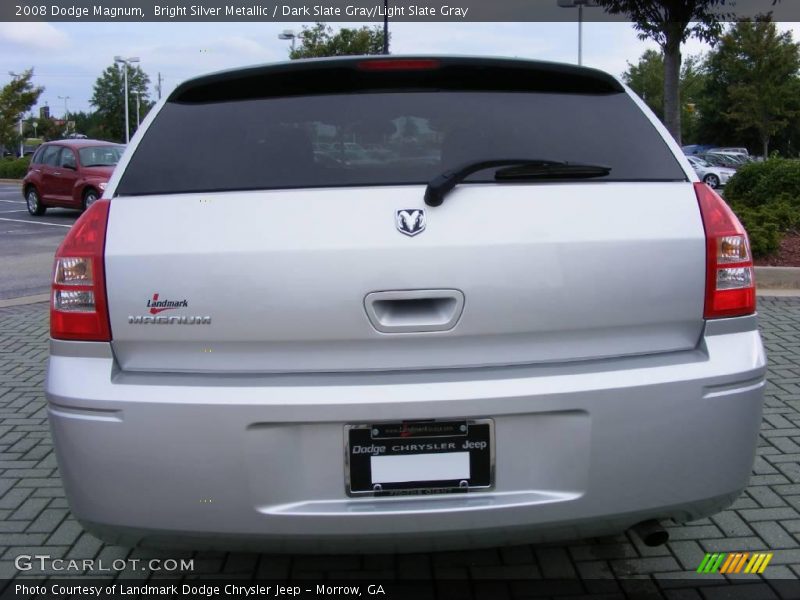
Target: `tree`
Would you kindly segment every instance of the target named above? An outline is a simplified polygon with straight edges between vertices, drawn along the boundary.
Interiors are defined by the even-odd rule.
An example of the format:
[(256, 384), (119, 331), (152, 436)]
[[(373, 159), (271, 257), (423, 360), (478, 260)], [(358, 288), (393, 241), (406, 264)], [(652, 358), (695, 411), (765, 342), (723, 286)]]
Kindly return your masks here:
[[(664, 122), (664, 59), (662, 53), (654, 50), (646, 50), (636, 64), (628, 63), (628, 68), (621, 77), (648, 105), (659, 118)], [(702, 69), (702, 60), (700, 56), (690, 56), (682, 63), (679, 85), (681, 103), (681, 139), (696, 142), (697, 118), (696, 107), (704, 88), (705, 75)]]
[(86, 135), (90, 138), (103, 138), (103, 120), (102, 116), (96, 112), (89, 113), (85, 112), (71, 112), (70, 117), (75, 123), (75, 132)]
[(663, 122), (663, 105), (664, 91), (663, 68), (663, 54), (654, 50), (646, 50), (635, 65), (628, 61), (628, 69), (622, 74), (622, 78), (648, 105)]
[(343, 28), (334, 33), (333, 29), (323, 23), (318, 22), (312, 27), (304, 26), (298, 37), (301, 41), (301, 45), (297, 48), (290, 51), (289, 55), (290, 59), (353, 55), (368, 55), (383, 54), (383, 29), (377, 26), (372, 28), (365, 26), (358, 29)]
[(793, 41), (791, 32), (778, 33), (775, 24), (766, 17), (752, 21), (741, 21), (731, 26), (721, 39), (717, 48), (709, 57), (707, 64), (708, 78), (707, 97), (702, 108), (704, 114), (708, 113), (709, 129), (716, 129), (718, 137), (729, 136), (732, 129), (739, 135), (759, 140), (764, 157), (768, 155), (771, 140), (785, 129), (800, 111), (800, 80), (797, 75), (800, 68), (800, 46)]
[(0, 88), (0, 145), (10, 148), (17, 147), (20, 141), (19, 128), (20, 117), (35, 105), (44, 88), (39, 86), (34, 86), (32, 82), (33, 72), (32, 68), (22, 72), (19, 76), (14, 77), (11, 82)]
[(681, 44), (692, 36), (713, 44), (721, 34), (722, 28), (720, 17), (714, 10), (726, 4), (726, 0), (598, 0), (607, 12), (627, 15), (639, 32), (640, 39), (652, 39), (661, 47), (664, 57), (664, 99), (663, 104), (664, 124), (679, 144), (681, 140), (681, 104), (680, 100)]
[(100, 123), (98, 127), (98, 137), (120, 142), (125, 140), (124, 68), (128, 68), (128, 84), (129, 126), (131, 134), (136, 130), (136, 110), (137, 92), (140, 96), (140, 116), (142, 120), (153, 104), (149, 100), (148, 92), (149, 78), (145, 72), (139, 66), (114, 64), (105, 69), (94, 85), (94, 91), (91, 102), (100, 118)]
[[(34, 133), (37, 138), (46, 141), (56, 139), (62, 139), (65, 128), (63, 125), (59, 125), (51, 118), (33, 117), (27, 121), (25, 130), (26, 136), (34, 137)], [(35, 119), (36, 127), (32, 127)]]

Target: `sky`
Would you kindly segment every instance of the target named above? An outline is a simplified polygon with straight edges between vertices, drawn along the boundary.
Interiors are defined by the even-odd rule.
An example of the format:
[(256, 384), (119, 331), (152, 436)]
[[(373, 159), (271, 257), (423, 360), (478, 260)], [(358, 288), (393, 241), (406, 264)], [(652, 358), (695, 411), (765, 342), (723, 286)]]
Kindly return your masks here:
[[(65, 113), (64, 96), (69, 111), (89, 111), (94, 82), (116, 55), (139, 57), (141, 66), (151, 79), (151, 97), (155, 97), (154, 84), (159, 72), (163, 79), (163, 94), (167, 93), (185, 79), (217, 70), (261, 63), (286, 60), (290, 42), (278, 39), (278, 34), (285, 29), (301, 30), (303, 23), (17, 23), (0, 22), (0, 86), (10, 79), (9, 73), (34, 67), (35, 84), (46, 87), (38, 105), (49, 104), (52, 116), (61, 117)], [(390, 24), (392, 54), (429, 53), (511, 56), (572, 63), (577, 63), (577, 22), (541, 23), (397, 23)], [(648, 48), (657, 48), (653, 42), (639, 40), (631, 24), (587, 22), (583, 29), (584, 64), (604, 70), (618, 76)], [(691, 39), (684, 47), (684, 55), (705, 52), (708, 47)], [(793, 29), (796, 40), (800, 40), (800, 23), (780, 23), (780, 29)], [(364, 23), (340, 23), (333, 26), (360, 26)]]

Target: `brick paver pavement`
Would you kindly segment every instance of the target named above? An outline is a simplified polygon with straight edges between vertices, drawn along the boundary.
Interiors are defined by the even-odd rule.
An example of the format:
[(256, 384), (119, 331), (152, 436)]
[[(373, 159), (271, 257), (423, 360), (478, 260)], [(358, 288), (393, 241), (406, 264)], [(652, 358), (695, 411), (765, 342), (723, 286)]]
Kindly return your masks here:
[[(21, 575), (14, 566), (14, 557), (24, 554), (82, 559), (101, 558), (107, 564), (118, 558), (194, 558), (193, 576), (292, 578), (431, 578), (450, 581), (443, 587), (437, 584), (438, 597), (525, 597), (532, 590), (521, 581), (502, 589), (496, 587), (497, 579), (538, 580), (545, 578), (574, 579), (576, 593), (599, 591), (616, 598), (658, 589), (667, 598), (766, 598), (789, 597), (786, 580), (800, 578), (800, 298), (760, 298), (761, 325), (770, 360), (769, 378), (759, 450), (750, 486), (731, 508), (710, 518), (681, 525), (670, 524), (670, 542), (659, 548), (647, 548), (632, 534), (543, 546), (527, 546), (424, 554), (349, 556), (289, 556), (206, 552), (186, 553), (134, 550), (106, 545), (82, 530), (69, 513), (51, 444), (42, 389), (47, 349), (46, 304), (0, 309), (0, 581)], [(717, 584), (727, 576), (694, 574), (706, 551), (774, 550), (774, 557), (763, 577), (747, 576), (753, 585), (686, 587), (689, 580), (704, 584)], [(133, 568), (119, 575), (126, 578), (158, 578), (158, 573)], [(38, 569), (26, 574), (42, 575)]]

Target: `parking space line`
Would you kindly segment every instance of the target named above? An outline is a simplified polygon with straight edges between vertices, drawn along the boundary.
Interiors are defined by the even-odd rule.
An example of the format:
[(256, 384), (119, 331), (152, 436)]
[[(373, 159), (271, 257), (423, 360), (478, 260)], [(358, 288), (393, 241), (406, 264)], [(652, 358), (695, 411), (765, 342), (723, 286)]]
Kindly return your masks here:
[(73, 226), (71, 225), (58, 224), (43, 222), (31, 221), (6, 218), (0, 218), (0, 221), (6, 221), (22, 223), (26, 223), (38, 225), (44, 225), (62, 227), (70, 228)]
[(20, 210), (1, 211), (0, 210), (0, 214), (6, 214), (13, 213), (24, 212), (22, 213), (29, 212), (25, 209), (18, 209)]

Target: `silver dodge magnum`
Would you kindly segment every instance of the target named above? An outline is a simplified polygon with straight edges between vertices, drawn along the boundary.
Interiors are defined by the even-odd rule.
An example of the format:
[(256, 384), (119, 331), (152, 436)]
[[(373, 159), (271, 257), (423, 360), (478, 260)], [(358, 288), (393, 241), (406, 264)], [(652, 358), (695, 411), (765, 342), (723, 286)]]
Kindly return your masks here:
[(659, 521), (703, 518), (729, 505), (749, 482), (764, 398), (765, 356), (757, 327), (753, 265), (746, 232), (722, 199), (699, 179), (663, 126), (634, 94), (611, 75), (587, 68), (532, 61), (457, 57), (351, 57), (273, 64), (211, 74), (182, 83), (152, 110), (128, 147), (102, 197), (78, 220), (56, 253), (52, 286), (50, 359), (45, 392), (59, 466), (72, 511), (88, 531), (117, 544), (299, 551), (393, 551), (485, 546), (597, 535), (637, 527), (652, 544), (665, 539)]

